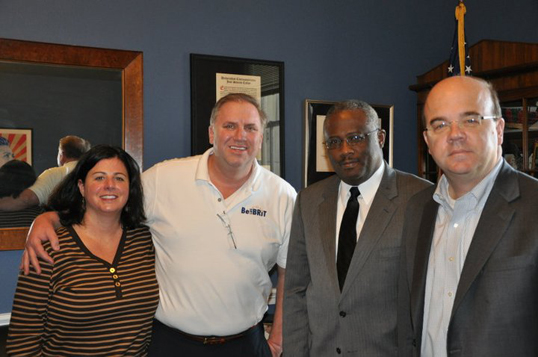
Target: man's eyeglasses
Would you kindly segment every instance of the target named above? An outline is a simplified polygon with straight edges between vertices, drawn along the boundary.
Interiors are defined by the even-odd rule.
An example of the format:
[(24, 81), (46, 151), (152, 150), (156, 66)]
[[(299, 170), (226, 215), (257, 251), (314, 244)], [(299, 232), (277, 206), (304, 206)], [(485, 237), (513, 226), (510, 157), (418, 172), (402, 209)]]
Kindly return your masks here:
[(429, 123), (424, 130), (434, 134), (443, 134), (448, 132), (452, 124), (452, 123), (456, 122), (459, 128), (463, 130), (468, 129), (475, 129), (479, 128), (482, 124), (483, 120), (487, 120), (491, 119), (494, 120), (500, 118), (497, 116), (482, 116), (472, 114), (474, 115), (467, 115), (460, 119), (455, 121), (450, 121), (439, 119), (434, 120)]
[(381, 129), (375, 129), (371, 131), (363, 134), (354, 134), (347, 136), (344, 140), (337, 137), (333, 138), (329, 138), (328, 140), (324, 142), (325, 147), (330, 150), (341, 148), (344, 141), (345, 140), (349, 146), (353, 146), (358, 145), (364, 143), (367, 137), (371, 134), (380, 130)]

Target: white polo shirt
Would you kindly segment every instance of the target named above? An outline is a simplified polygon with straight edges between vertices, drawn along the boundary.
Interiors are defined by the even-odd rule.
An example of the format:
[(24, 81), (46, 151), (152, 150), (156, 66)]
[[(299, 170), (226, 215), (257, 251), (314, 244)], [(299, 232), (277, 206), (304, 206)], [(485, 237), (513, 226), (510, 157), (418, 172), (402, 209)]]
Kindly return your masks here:
[(143, 173), (143, 180), (146, 211), (156, 250), (156, 271), (160, 289), (160, 303), (155, 317), (164, 324), (191, 334), (202, 335), (231, 335), (245, 330), (261, 321), (267, 309), (267, 302), (272, 286), (268, 272), (276, 264), (285, 268), (294, 201), (296, 193), (292, 186), (279, 177), (255, 163), (251, 176), (241, 188), (225, 200), (209, 179), (207, 161), (212, 152), (212, 148), (200, 156), (165, 161), (156, 165)]
[(38, 177), (36, 181), (29, 189), (35, 193), (38, 198), (41, 205), (43, 205), (47, 203), (49, 197), (55, 188), (70, 172), (74, 170), (78, 161), (70, 161), (59, 167), (50, 168), (44, 171)]

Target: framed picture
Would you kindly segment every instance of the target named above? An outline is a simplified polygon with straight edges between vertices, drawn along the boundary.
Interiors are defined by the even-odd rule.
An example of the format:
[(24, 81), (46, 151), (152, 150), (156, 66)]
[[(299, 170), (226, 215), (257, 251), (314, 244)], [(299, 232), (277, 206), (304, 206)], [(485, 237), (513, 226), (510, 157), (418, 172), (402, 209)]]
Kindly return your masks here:
[(27, 162), (28, 164), (32, 165), (32, 129), (22, 129), (4, 128), (0, 128), (0, 136), (6, 139), (9, 143), (9, 147), (14, 155), (15, 159)]
[(190, 55), (191, 76), (191, 154), (196, 155), (201, 154), (210, 148), (208, 130), (211, 111), (217, 100), (229, 93), (247, 93), (258, 99), (268, 118), (261, 151), (258, 160), (260, 164), (280, 176), (284, 177), (284, 62), (194, 54)]
[[(314, 100), (306, 99), (304, 109), (305, 116), (304, 125), (303, 176), (303, 187), (304, 187), (335, 174), (326, 154), (326, 150), (323, 144), (324, 140), (323, 129), (323, 122), (328, 111), (335, 102), (318, 100)], [(383, 148), (384, 159), (388, 162), (389, 166), (393, 167), (393, 129), (394, 105), (372, 105), (378, 115), (380, 122), (380, 127), (386, 131), (385, 144)]]

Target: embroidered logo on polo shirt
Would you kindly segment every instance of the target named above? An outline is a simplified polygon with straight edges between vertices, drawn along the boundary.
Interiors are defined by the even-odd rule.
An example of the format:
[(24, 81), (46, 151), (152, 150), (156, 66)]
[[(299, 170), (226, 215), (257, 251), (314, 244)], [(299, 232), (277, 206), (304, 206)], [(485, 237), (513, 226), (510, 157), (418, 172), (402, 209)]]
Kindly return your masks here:
[(241, 208), (241, 212), (242, 214), (253, 215), (263, 217), (265, 217), (267, 212), (266, 210), (262, 210), (258, 208), (247, 208), (243, 207)]

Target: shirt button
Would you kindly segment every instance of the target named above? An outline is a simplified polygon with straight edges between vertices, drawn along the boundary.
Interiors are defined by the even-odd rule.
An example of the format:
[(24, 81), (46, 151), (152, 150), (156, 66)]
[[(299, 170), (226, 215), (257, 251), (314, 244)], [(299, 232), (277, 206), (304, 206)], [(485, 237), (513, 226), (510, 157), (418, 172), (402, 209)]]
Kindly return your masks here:
[(340, 348), (336, 348), (336, 350), (337, 354), (341, 354), (341, 349)]
[(118, 275), (114, 274), (113, 277), (113, 279), (118, 279)]
[(121, 286), (120, 282), (116, 282), (115, 285), (116, 287), (120, 287)]
[(452, 297), (453, 293), (452, 292), (448, 292), (448, 296), (451, 297)]
[(449, 257), (449, 261), (452, 262), (454, 261), (454, 257)]
[(453, 226), (454, 228), (458, 228), (459, 224), (457, 223), (456, 222)]
[(222, 200), (222, 198), (218, 198), (218, 202), (221, 202)]
[(115, 273), (116, 269), (115, 271), (115, 268), (111, 268), (109, 269), (110, 273)]
[(346, 317), (346, 312), (342, 311), (340, 311), (339, 315), (342, 317)]

